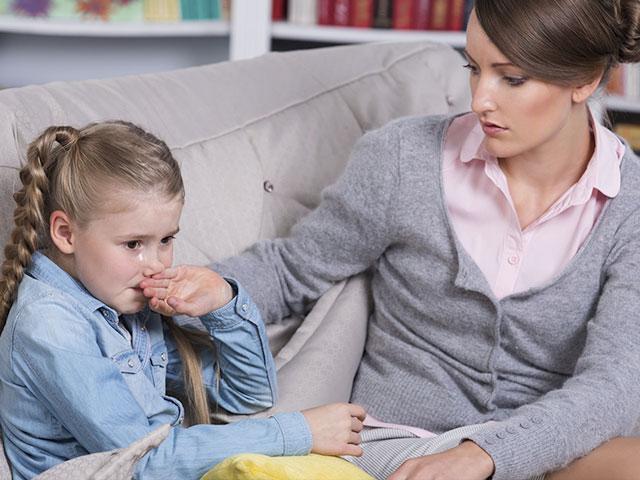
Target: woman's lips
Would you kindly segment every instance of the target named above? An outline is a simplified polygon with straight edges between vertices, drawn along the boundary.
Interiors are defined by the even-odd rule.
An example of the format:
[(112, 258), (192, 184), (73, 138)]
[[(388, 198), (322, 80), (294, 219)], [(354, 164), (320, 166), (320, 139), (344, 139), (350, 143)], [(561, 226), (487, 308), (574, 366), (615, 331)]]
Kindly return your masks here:
[(495, 136), (500, 134), (501, 133), (506, 131), (507, 129), (505, 128), (489, 122), (482, 122), (482, 129), (485, 134), (489, 136)]

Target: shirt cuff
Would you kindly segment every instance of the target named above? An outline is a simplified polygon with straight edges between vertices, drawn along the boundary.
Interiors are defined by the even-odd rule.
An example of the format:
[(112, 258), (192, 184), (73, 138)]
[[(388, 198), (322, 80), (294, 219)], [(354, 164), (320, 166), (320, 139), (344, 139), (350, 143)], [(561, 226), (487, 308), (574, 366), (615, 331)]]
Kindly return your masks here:
[(255, 317), (258, 312), (257, 308), (244, 288), (234, 279), (225, 277), (225, 279), (231, 286), (236, 295), (225, 305), (207, 314), (200, 317), (202, 322), (207, 328), (218, 329), (222, 329), (231, 328), (246, 320), (256, 323)]
[(278, 425), (282, 434), (283, 440), (283, 451), (282, 455), (286, 456), (301, 455), (306, 455), (311, 452), (312, 442), (312, 436), (307, 422), (303, 414), (299, 412), (294, 412), (290, 413), (283, 413), (277, 414), (271, 417)]

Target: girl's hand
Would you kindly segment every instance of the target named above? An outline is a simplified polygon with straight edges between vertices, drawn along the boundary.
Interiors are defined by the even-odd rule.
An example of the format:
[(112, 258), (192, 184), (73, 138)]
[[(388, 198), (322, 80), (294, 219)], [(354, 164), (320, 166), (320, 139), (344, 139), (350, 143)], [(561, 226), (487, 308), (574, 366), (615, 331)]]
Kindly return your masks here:
[(492, 459), (485, 451), (472, 441), (465, 441), (456, 447), (447, 451), (440, 453), (416, 458), (405, 461), (387, 480), (485, 480), (493, 474), (495, 466)]
[(203, 267), (181, 265), (173, 268), (169, 268), (160, 273), (144, 279), (139, 286), (143, 289), (143, 293), (149, 300), (149, 305), (151, 309), (163, 315), (170, 316), (182, 314), (194, 317), (204, 315), (225, 305), (233, 298), (233, 291), (231, 286), (219, 275), (210, 269)]
[(363, 454), (360, 445), (360, 433), (363, 428), (363, 421), (366, 415), (365, 411), (361, 406), (347, 403), (336, 403), (301, 411), (306, 419), (312, 434), (312, 452), (325, 455), (342, 455), (359, 456)]

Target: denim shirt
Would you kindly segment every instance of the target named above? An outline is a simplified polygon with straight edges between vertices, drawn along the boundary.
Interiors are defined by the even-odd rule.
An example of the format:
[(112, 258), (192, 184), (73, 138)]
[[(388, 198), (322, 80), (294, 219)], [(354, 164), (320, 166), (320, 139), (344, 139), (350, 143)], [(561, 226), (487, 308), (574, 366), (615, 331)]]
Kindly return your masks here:
[[(178, 392), (183, 384), (182, 367), (175, 343), (158, 315), (149, 310), (119, 318), (115, 311), (92, 296), (83, 286), (41, 253), (36, 253), (19, 289), (0, 339), (0, 419), (5, 449), (15, 479), (30, 478), (61, 462), (81, 455), (125, 447), (163, 424), (170, 424), (174, 427), (165, 441), (138, 462), (136, 473), (137, 479), (199, 479), (206, 471), (226, 457), (244, 452), (272, 455), (299, 455), (308, 453), (311, 446), (311, 434), (301, 412), (279, 414), (263, 419), (249, 419), (228, 425), (199, 425), (183, 428), (183, 408), (180, 402), (166, 393), (166, 388)], [(233, 413), (251, 413), (271, 407), (276, 399), (275, 367), (258, 309), (241, 286), (236, 284), (238, 294), (229, 304), (200, 318), (216, 347), (201, 352), (203, 379), (211, 403)]]

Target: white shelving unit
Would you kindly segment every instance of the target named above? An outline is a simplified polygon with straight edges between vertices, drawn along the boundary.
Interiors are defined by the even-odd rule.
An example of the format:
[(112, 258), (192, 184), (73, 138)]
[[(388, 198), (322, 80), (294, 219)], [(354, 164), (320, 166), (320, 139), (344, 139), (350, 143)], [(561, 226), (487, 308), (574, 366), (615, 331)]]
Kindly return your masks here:
[(228, 22), (220, 21), (193, 21), (171, 22), (118, 22), (84, 21), (49, 19), (34, 19), (0, 16), (0, 32), (50, 36), (109, 37), (187, 37), (210, 36), (225, 36), (230, 34), (230, 28)]
[(449, 44), (455, 47), (464, 47), (466, 43), (464, 32), (449, 32), (382, 29), (307, 25), (297, 25), (286, 22), (274, 22), (271, 27), (271, 38), (312, 41), (320, 42), (341, 43), (388, 42), (430, 40)]
[(605, 107), (615, 110), (619, 110), (637, 113), (640, 113), (640, 101), (635, 100), (631, 100), (627, 98), (617, 95), (611, 95), (604, 98), (604, 103)]

